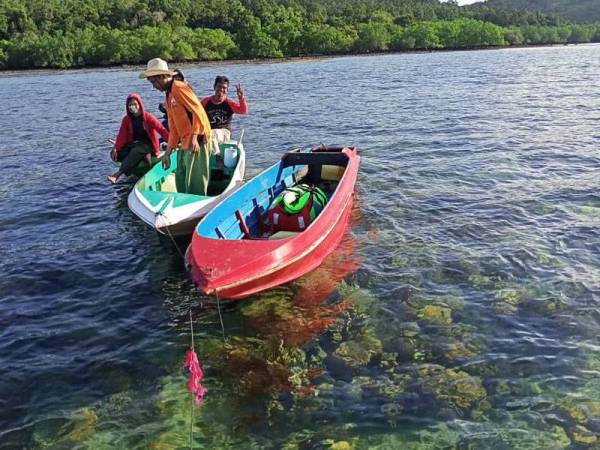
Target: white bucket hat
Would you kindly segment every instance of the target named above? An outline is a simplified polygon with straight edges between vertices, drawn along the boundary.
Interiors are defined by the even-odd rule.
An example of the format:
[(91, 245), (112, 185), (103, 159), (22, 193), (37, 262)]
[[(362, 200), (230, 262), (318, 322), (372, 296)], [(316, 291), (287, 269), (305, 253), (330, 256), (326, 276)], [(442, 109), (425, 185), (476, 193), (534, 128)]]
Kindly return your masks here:
[(167, 75), (172, 75), (175, 73), (169, 69), (167, 63), (167, 62), (160, 58), (154, 58), (149, 60), (147, 64), (147, 69), (140, 74), (139, 77), (140, 79), (147, 78), (153, 76), (166, 74)]

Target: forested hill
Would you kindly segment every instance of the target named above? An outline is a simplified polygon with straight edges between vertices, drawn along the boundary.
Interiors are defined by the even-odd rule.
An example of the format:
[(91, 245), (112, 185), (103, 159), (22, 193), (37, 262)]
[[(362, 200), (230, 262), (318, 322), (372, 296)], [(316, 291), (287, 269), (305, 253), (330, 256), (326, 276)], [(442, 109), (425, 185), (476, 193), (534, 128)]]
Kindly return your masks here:
[(570, 20), (578, 22), (587, 22), (600, 21), (600, 0), (487, 0), (488, 6), (502, 8), (506, 8), (522, 10), (540, 11), (549, 14), (555, 14)]
[(160, 57), (174, 62), (244, 58), (277, 58), (293, 56), (446, 49), (457, 49), (562, 43), (600, 42), (600, 23), (582, 25), (568, 22), (556, 15), (494, 6), (488, 3), (463, 7), (452, 1), (420, 0), (0, 0), (0, 69), (89, 67), (122, 64), (144, 64), (149, 58)]

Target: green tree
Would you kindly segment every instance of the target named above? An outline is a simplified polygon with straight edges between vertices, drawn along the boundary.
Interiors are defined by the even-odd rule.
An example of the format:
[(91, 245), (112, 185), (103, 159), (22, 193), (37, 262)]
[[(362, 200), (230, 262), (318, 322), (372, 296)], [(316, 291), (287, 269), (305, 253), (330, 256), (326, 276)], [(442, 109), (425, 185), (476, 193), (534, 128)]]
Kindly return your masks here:
[(306, 23), (309, 24), (318, 25), (326, 23), (328, 16), (327, 11), (324, 6), (319, 3), (315, 2), (311, 2), (305, 5), (306, 17)]
[(222, 60), (232, 56), (238, 56), (239, 50), (230, 34), (222, 30), (214, 29), (203, 29), (199, 28), (193, 31), (193, 37), (190, 43), (196, 54), (196, 58), (203, 60)]
[(358, 37), (354, 43), (354, 50), (361, 52), (379, 51), (388, 50), (392, 37), (386, 28), (376, 23), (371, 22), (356, 25)]
[(305, 21), (304, 11), (297, 6), (283, 7), (285, 6), (279, 6), (274, 8), (263, 28), (266, 34), (278, 42), (280, 49), (284, 55), (297, 54), (298, 40), (302, 32)]
[(145, 61), (157, 57), (167, 60), (174, 59), (174, 52), (175, 48), (172, 30), (170, 26), (166, 25), (158, 27), (153, 27), (145, 26), (137, 30), (135, 30), (134, 35), (141, 44), (140, 53), (140, 60)]
[(600, 42), (600, 23), (598, 23), (593, 27), (593, 31), (592, 42)]
[(414, 40), (414, 44), (413, 48), (427, 50), (441, 48), (442, 46), (434, 24), (430, 22), (418, 22), (405, 29), (403, 36), (404, 42), (410, 42)]
[(191, 28), (219, 28), (229, 32), (234, 32), (242, 22), (246, 15), (250, 13), (244, 5), (238, 0), (191, 0), (190, 8), (187, 19), (187, 26)]
[(504, 30), (504, 38), (506, 42), (510, 45), (522, 45), (524, 42), (524, 37), (522, 31), (518, 28), (509, 28)]
[(574, 43), (582, 43), (591, 42), (593, 34), (593, 31), (591, 27), (586, 25), (574, 24), (571, 28), (571, 34), (569, 38), (569, 42)]
[(50, 35), (41, 35), (38, 41), (38, 45), (33, 48), (36, 67), (49, 68), (70, 68), (73, 64), (73, 55), (71, 41), (61, 33), (57, 33)]
[(0, 4), (0, 37), (9, 39), (16, 35), (35, 32), (36, 28), (25, 5), (17, 0), (3, 0)]
[(498, 45), (505, 45), (503, 29), (496, 25), (472, 19), (459, 19), (459, 32), (457, 36), (457, 46), (463, 48)]
[(335, 28), (329, 25), (315, 25), (306, 28), (299, 39), (299, 48), (301, 53), (308, 54), (334, 54), (343, 53), (349, 51), (357, 37), (354, 29), (350, 27), (346, 27), (342, 29)]
[(459, 42), (460, 27), (459, 23), (456, 19), (452, 21), (442, 21), (436, 23), (437, 35), (439, 36), (440, 42), (443, 48), (447, 48), (452, 49), (459, 47), (458, 40)]
[(394, 17), (388, 12), (384, 10), (375, 10), (372, 14), (368, 22), (356, 25), (357, 37), (354, 43), (354, 49), (359, 52), (380, 51), (384, 51), (389, 49), (393, 37), (402, 28), (395, 23)]
[(486, 46), (501, 46), (506, 44), (504, 37), (504, 33), (502, 28), (494, 24), (490, 23), (481, 22), (479, 23), (480, 31), (481, 45)]
[(543, 43), (542, 35), (540, 31), (540, 27), (536, 26), (525, 26), (521, 28), (524, 38), (524, 42), (527, 44), (538, 44)]
[(40, 45), (39, 38), (34, 33), (24, 33), (14, 37), (8, 41), (5, 47), (6, 57), (6, 67), (11, 69), (30, 68), (38, 67), (35, 61), (35, 49)]
[(254, 58), (277, 57), (284, 56), (279, 47), (279, 43), (265, 32), (262, 28), (260, 20), (252, 15), (248, 15), (240, 27), (236, 36), (237, 44), (243, 56)]
[(558, 33), (558, 27), (541, 27), (539, 30), (542, 43), (560, 43), (560, 37)]
[(76, 67), (81, 67), (89, 65), (99, 65), (99, 61), (95, 56), (96, 49), (98, 44), (97, 37), (98, 30), (94, 28), (84, 28), (84, 29), (76, 31), (70, 34), (71, 41), (73, 42), (73, 65)]
[(6, 41), (0, 41), (0, 69), (2, 69), (6, 68), (6, 64), (8, 60), (8, 56), (5, 49)]
[(559, 40), (560, 43), (564, 43), (568, 42), (571, 35), (571, 29), (570, 27), (565, 25), (560, 25), (562, 26), (557, 27), (557, 32)]

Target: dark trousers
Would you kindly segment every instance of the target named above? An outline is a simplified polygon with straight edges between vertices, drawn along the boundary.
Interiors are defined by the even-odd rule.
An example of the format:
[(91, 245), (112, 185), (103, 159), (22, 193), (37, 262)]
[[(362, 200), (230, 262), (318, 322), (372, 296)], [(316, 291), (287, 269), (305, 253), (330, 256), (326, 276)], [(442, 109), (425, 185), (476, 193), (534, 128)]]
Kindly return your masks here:
[(145, 156), (152, 151), (151, 143), (137, 142), (127, 146), (117, 153), (117, 160), (121, 162), (120, 171), (126, 175), (129, 176), (139, 163), (144, 160)]

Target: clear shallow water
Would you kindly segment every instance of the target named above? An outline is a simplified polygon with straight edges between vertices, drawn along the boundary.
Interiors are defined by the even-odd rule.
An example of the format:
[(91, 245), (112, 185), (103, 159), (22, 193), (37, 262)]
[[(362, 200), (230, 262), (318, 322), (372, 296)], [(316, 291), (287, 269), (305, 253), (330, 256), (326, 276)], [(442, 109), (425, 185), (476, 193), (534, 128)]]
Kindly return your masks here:
[(197, 350), (206, 372), (207, 399), (194, 413), (195, 448), (584, 448), (597, 446), (600, 433), (600, 263), (599, 124), (600, 114), (600, 46), (570, 46), (550, 48), (356, 57), (294, 63), (184, 67), (184, 73), (200, 95), (207, 95), (217, 73), (244, 83), (252, 114), (235, 119), (235, 129), (245, 128), (249, 175), (255, 175), (292, 145), (334, 143), (357, 144), (363, 155), (352, 231), (325, 265), (297, 282), (223, 308), (224, 337), (215, 303), (197, 294), (187, 276), (177, 246), (155, 234), (130, 213), (125, 200), (131, 183), (112, 187), (104, 179), (111, 171), (106, 139), (115, 135), (128, 92), (138, 90), (153, 113), (162, 96), (128, 69), (2, 75), (5, 123), (0, 132), (4, 169), (0, 210), (0, 448), (189, 448), (190, 400), (181, 363), (190, 340), (188, 312), (192, 305)]

